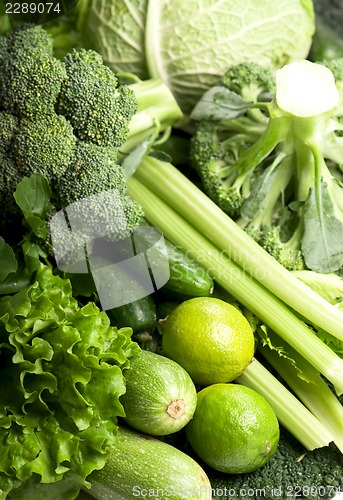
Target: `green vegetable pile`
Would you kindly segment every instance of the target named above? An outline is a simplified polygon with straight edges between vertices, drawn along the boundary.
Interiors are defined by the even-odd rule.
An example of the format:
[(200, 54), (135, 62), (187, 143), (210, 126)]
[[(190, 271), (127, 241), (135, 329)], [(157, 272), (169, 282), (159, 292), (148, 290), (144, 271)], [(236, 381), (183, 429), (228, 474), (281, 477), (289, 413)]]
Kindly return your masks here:
[[(343, 486), (343, 166), (343, 50), (337, 42), (332, 52), (312, 42), (313, 30), (321, 25), (311, 0), (252, 0), (243, 4), (232, 0), (192, 2), (175, 0), (81, 0), (74, 10), (45, 26), (0, 24), (0, 107), (0, 499), (74, 499), (85, 489), (96, 498), (131, 498), (141, 491), (141, 496), (183, 498), (182, 491), (169, 495), (169, 486), (189, 484), (189, 500), (238, 497), (332, 498)], [(264, 467), (250, 474), (224, 475), (201, 463), (187, 443), (184, 430), (172, 423), (176, 434), (155, 440), (125, 427), (145, 413), (146, 433), (153, 434), (151, 415), (161, 424), (167, 391), (173, 418), (184, 410), (182, 393), (173, 401), (174, 388), (185, 390), (179, 376), (159, 369), (154, 360), (162, 353), (161, 323), (182, 300), (213, 295), (232, 304), (244, 314), (254, 332), (256, 351), (251, 362), (234, 382), (256, 391), (267, 400), (281, 425), (281, 439), (276, 453)], [(103, 311), (92, 275), (67, 274), (56, 265), (49, 225), (56, 212), (68, 216), (68, 206), (84, 200), (92, 201), (79, 232), (71, 225), (54, 239), (72, 253), (86, 250), (89, 269), (94, 233), (100, 222), (109, 242), (123, 240), (142, 224), (156, 226), (168, 240), (145, 256), (151, 272), (169, 256), (169, 281), (152, 295), (107, 312)], [(128, 393), (131, 415), (125, 422), (126, 371), (134, 380)], [(145, 367), (141, 349), (156, 351)], [(115, 281), (109, 293), (121, 294), (123, 283)], [(189, 374), (183, 371), (195, 400), (196, 392)], [(147, 377), (134, 371), (133, 357)]]

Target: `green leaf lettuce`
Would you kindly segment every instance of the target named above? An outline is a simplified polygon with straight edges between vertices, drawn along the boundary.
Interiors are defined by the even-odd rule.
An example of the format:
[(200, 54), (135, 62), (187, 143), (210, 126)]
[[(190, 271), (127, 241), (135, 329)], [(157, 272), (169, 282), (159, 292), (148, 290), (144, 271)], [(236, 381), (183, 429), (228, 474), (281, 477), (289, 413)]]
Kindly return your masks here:
[(105, 312), (101, 312), (93, 302), (81, 307), (73, 297), (70, 282), (53, 274), (50, 268), (42, 265), (36, 274), (36, 281), (29, 287), (11, 296), (3, 297), (0, 301), (0, 498), (4, 500), (9, 492), (13, 500), (25, 498), (58, 499), (68, 500), (76, 497), (82, 486), (88, 486), (86, 479), (92, 470), (102, 468), (106, 461), (109, 447), (113, 442), (117, 427), (117, 416), (123, 416), (124, 412), (119, 398), (125, 391), (125, 382), (122, 370), (129, 365), (129, 358), (139, 352), (138, 346), (131, 341), (131, 328), (118, 329), (112, 327)]

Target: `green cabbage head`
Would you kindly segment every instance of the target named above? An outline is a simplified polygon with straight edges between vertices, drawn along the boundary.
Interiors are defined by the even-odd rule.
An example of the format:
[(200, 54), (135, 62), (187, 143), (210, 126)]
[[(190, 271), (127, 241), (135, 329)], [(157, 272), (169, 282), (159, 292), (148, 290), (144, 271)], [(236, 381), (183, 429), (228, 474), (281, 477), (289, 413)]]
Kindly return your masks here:
[(150, 77), (161, 77), (170, 88), (185, 112), (190, 110), (207, 88), (216, 84), (220, 75), (229, 67), (244, 61), (254, 61), (270, 68), (276, 69), (294, 60), (305, 58), (309, 51), (314, 31), (314, 13), (312, 0), (84, 0), (81, 9), (81, 27), (87, 44), (102, 54), (106, 63), (115, 71), (133, 72), (144, 80)]

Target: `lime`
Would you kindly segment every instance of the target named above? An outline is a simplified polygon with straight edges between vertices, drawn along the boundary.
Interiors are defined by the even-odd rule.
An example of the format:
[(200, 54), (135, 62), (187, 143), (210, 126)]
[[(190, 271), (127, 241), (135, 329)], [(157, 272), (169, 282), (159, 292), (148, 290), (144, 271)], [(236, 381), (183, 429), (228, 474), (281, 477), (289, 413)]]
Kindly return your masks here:
[(203, 461), (214, 469), (227, 473), (244, 473), (251, 472), (263, 466), (275, 452), (279, 441), (279, 426), (277, 418), (273, 410), (265, 398), (253, 390), (242, 385), (236, 384), (215, 384), (205, 388), (199, 392), (196, 410), (192, 420), (188, 423), (185, 429), (187, 438), (192, 448)]
[(187, 300), (178, 305), (167, 318), (162, 327), (162, 348), (165, 355), (180, 364), (190, 375), (194, 382), (203, 385), (232, 381), (239, 376), (250, 362), (254, 353), (254, 337), (250, 324), (241, 312), (236, 307), (219, 299), (207, 297), (201, 297)]

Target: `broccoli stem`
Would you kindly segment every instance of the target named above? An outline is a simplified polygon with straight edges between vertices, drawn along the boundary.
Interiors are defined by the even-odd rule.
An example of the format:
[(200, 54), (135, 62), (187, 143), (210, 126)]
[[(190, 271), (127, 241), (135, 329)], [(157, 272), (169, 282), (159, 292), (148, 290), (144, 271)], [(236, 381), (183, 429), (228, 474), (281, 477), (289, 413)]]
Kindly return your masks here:
[(137, 100), (137, 111), (134, 115), (130, 123), (128, 136), (126, 142), (120, 149), (120, 153), (124, 155), (131, 151), (134, 147), (141, 143), (144, 139), (152, 134), (158, 125), (161, 131), (174, 124), (182, 118), (182, 112), (168, 87), (158, 78), (137, 82), (129, 86), (133, 91)]
[[(296, 364), (297, 368), (286, 358), (280, 357), (278, 353), (266, 346), (262, 346), (258, 349), (272, 367), (276, 370), (283, 379), (305, 405), (332, 434), (336, 445), (343, 454), (343, 406), (330, 389), (321, 377), (319, 372), (312, 367), (306, 360), (297, 355)], [(305, 376), (306, 380), (300, 379), (298, 368)]]
[(246, 386), (260, 393), (269, 403), (275, 412), (280, 423), (309, 450), (327, 446), (333, 439), (333, 435), (330, 429), (319, 421), (317, 417), (313, 414), (280, 382), (256, 359), (253, 360), (244, 371), (235, 381)]
[[(265, 251), (228, 216), (185, 176), (170, 164), (150, 157), (146, 157), (136, 172), (135, 177), (162, 200), (167, 203), (215, 245), (241, 267), (245, 275), (249, 274), (257, 280), (286, 304), (302, 315), (308, 322), (323, 329), (343, 341), (343, 313), (329, 303), (298, 280), (272, 257)], [(169, 221), (165, 220), (163, 226), (164, 230)], [(147, 205), (147, 214), (151, 211)]]
[[(287, 342), (300, 353), (333, 383), (339, 392), (343, 392), (343, 360), (339, 357), (315, 335), (313, 331), (308, 327), (281, 302), (270, 290), (263, 286), (233, 260), (238, 256), (240, 261), (242, 256), (238, 247), (226, 248), (223, 245), (220, 249), (211, 242), (146, 186), (139, 181), (144, 178), (143, 171), (150, 174), (147, 179), (159, 178), (159, 182), (164, 184), (168, 176), (160, 177), (156, 168), (155, 159), (146, 158), (137, 171), (138, 176), (131, 179), (128, 184), (128, 193), (139, 202), (143, 208), (145, 216), (150, 223), (159, 227), (174, 244), (182, 246), (193, 258), (210, 271), (216, 282), (275, 331)], [(245, 263), (247, 254), (252, 258), (247, 265), (252, 265), (256, 277), (260, 279), (259, 272), (265, 274), (266, 270), (260, 266), (259, 255), (266, 253), (256, 244), (259, 251), (252, 255), (256, 243), (233, 223), (234, 229), (228, 237), (239, 244), (245, 243)], [(186, 209), (186, 215), (193, 211), (196, 219), (201, 220), (201, 212), (204, 216), (213, 237), (215, 233), (222, 235), (226, 234), (226, 227), (215, 222), (212, 218), (216, 213), (212, 210), (208, 210), (212, 205), (204, 194), (209, 207), (202, 207), (200, 193), (198, 206)], [(182, 174), (172, 176), (176, 184), (177, 192), (172, 188), (173, 184), (168, 183), (171, 194), (167, 201), (177, 206), (184, 201), (183, 192), (178, 183), (178, 175), (183, 178)], [(317, 295), (291, 275), (288, 280), (301, 289), (300, 295), (303, 302), (303, 296), (307, 294), (307, 301), (314, 296), (318, 302), (326, 304), (326, 301)], [(152, 161), (153, 175), (149, 168), (145, 169)], [(241, 231), (245, 237), (238, 241)], [(330, 311), (335, 308), (328, 303)], [(269, 260), (267, 264), (260, 264), (271, 267)], [(289, 272), (280, 266), (288, 276)], [(270, 259), (274, 266), (274, 260), (267, 254)], [(172, 166), (168, 165), (168, 169), (174, 170)], [(164, 171), (163, 165), (156, 160)], [(239, 251), (236, 256), (234, 248)], [(164, 194), (162, 199), (168, 198)], [(278, 277), (273, 274), (274, 280)], [(284, 289), (282, 285), (278, 287)]]

